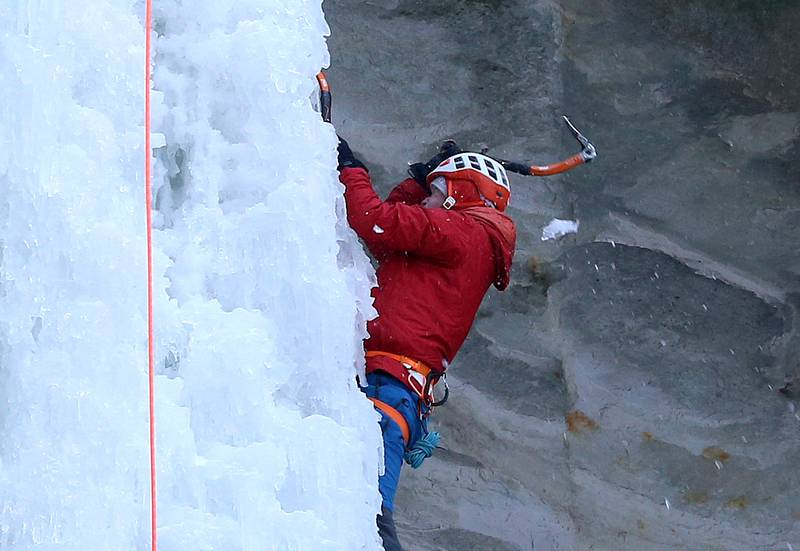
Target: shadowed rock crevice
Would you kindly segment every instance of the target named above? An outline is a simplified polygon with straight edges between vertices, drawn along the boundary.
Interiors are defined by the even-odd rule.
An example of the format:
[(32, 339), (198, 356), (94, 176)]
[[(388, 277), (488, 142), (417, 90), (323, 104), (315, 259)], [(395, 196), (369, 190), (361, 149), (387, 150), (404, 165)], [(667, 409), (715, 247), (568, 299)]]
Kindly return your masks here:
[(512, 412), (545, 420), (563, 419), (566, 406), (566, 391), (559, 361), (554, 358), (540, 357), (524, 361), (511, 357), (498, 357), (491, 352), (491, 342), (478, 333), (468, 340), (458, 355), (458, 375), (479, 391), (491, 397), (501, 406)]

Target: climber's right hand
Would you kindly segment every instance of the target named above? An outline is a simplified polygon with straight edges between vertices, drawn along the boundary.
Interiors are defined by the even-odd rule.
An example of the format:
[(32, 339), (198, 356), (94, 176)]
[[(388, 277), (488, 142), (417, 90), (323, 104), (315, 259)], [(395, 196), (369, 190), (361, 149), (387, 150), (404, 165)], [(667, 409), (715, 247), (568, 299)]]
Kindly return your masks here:
[(444, 155), (443, 160), (452, 156), (458, 154), (462, 152), (462, 150), (454, 140), (448, 139), (441, 144), (439, 149), (440, 155)]
[(439, 152), (435, 155), (426, 163), (414, 163), (409, 165), (408, 172), (409, 176), (416, 181), (429, 193), (430, 189), (427, 180), (427, 176), (442, 162), (448, 158), (461, 152), (462, 151), (454, 140), (446, 140), (439, 146)]

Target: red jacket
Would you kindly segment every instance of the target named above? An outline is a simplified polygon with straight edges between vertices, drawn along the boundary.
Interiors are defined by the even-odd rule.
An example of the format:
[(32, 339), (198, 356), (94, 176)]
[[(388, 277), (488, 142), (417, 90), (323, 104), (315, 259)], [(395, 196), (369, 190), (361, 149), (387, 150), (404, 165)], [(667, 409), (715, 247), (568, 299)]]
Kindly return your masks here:
[[(515, 243), (515, 226), (509, 217), (489, 207), (477, 207), (460, 210), (426, 209), (418, 204), (428, 195), (412, 178), (402, 181), (383, 202), (374, 191), (368, 173), (362, 168), (344, 168), (339, 178), (346, 188), (345, 198), (349, 223), (379, 262), (377, 272), (378, 286), (371, 291), (379, 316), (368, 323), (369, 338), (365, 342), (365, 348), (407, 356), (422, 362), (435, 371), (443, 371), (465, 340), (485, 293), (492, 284), (502, 291), (508, 284)], [(388, 357), (368, 357), (368, 370), (381, 369), (392, 372), (387, 363), (398, 363)]]

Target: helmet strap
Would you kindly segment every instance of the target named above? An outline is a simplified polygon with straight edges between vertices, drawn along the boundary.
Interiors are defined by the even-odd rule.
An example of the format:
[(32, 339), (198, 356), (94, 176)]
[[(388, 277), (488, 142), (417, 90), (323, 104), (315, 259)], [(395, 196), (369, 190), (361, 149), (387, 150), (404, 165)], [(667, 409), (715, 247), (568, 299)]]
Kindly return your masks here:
[[(457, 200), (455, 199), (452, 187), (452, 184), (448, 179), (447, 184), (447, 198), (443, 202), (442, 207), (448, 210), (450, 210), (457, 205)], [(479, 206), (488, 206), (485, 198), (481, 193), (479, 200), (468, 202), (461, 202), (461, 207), (463, 208)], [(490, 203), (493, 208), (495, 206)]]
[(442, 205), (445, 209), (449, 210), (453, 208), (456, 204), (456, 200), (453, 196), (452, 187), (452, 183), (447, 179), (447, 197), (444, 201)]

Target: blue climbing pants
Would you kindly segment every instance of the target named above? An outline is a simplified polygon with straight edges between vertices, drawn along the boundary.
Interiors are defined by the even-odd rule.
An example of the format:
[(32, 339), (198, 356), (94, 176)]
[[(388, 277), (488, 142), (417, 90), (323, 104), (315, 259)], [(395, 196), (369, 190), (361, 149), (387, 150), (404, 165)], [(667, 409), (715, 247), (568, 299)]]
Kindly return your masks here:
[[(410, 435), (409, 447), (425, 435), (425, 430), (424, 422), (419, 419), (419, 397), (398, 380), (390, 375), (380, 372), (374, 372), (367, 375), (367, 387), (363, 390), (367, 396), (381, 400), (401, 413), (408, 423)], [(398, 486), (405, 450), (405, 444), (400, 427), (387, 415), (381, 412), (380, 424), (383, 436), (385, 469), (384, 473), (379, 479), (379, 490), (383, 499), (383, 507), (389, 511), (393, 511), (394, 499)]]

